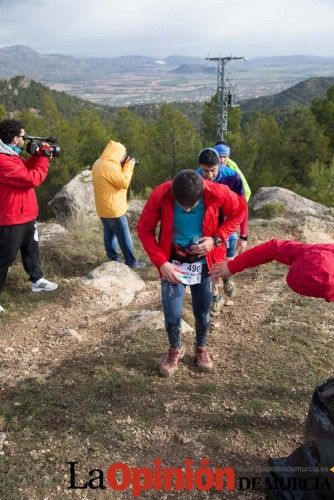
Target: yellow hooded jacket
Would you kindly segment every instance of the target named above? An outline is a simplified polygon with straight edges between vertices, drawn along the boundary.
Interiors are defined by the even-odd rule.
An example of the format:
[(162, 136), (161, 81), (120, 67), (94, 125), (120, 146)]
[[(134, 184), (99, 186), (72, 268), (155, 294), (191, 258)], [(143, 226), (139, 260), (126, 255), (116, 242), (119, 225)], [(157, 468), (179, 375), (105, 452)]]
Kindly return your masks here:
[(126, 152), (126, 148), (120, 143), (110, 141), (97, 161), (93, 165), (92, 170), (93, 184), (97, 214), (101, 217), (106, 218), (113, 218), (120, 217), (126, 213), (127, 209), (127, 192), (133, 173), (135, 161), (130, 159), (122, 168), (121, 164)]

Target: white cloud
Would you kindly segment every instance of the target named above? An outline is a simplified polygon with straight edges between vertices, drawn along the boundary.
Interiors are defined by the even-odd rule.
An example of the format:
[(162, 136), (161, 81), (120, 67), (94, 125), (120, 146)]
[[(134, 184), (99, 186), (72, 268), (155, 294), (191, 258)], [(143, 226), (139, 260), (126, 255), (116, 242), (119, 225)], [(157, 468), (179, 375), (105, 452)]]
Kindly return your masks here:
[(203, 56), (209, 53), (239, 52), (248, 56), (277, 54), (308, 53), (323, 55), (333, 55), (334, 37), (333, 32), (334, 4), (329, 0), (247, 0), (208, 0), (194, 3), (194, 0), (111, 0), (59, 0), (47, 1), (18, 0), (0, 1), (0, 38), (2, 45), (25, 44), (42, 52), (59, 52), (77, 55), (118, 55), (139, 53), (159, 57), (174, 53)]

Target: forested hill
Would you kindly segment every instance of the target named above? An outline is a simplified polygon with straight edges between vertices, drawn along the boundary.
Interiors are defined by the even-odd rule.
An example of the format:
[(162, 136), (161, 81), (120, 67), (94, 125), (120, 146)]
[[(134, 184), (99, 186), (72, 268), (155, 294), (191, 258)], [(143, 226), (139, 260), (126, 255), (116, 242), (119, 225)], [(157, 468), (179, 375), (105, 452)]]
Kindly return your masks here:
[[(276, 94), (245, 100), (239, 102), (242, 113), (257, 112), (270, 112), (271, 110), (292, 109), (302, 105), (310, 106), (314, 99), (325, 96), (328, 88), (334, 84), (334, 77), (314, 77), (302, 81), (294, 86)], [(204, 103), (195, 102), (191, 103), (185, 102), (175, 102), (171, 104), (182, 112), (199, 127), (204, 106)], [(155, 117), (158, 113), (159, 105), (153, 103), (149, 104), (137, 105), (128, 106), (132, 111), (146, 119)]]
[[(216, 96), (198, 107), (196, 103), (159, 104), (118, 108), (99, 106), (61, 92), (53, 91), (40, 84), (22, 77), (17, 77), (9, 81), (0, 81), (0, 120), (11, 115), (22, 119), (29, 134), (43, 136), (52, 133), (56, 135), (62, 151), (61, 157), (53, 160), (47, 181), (38, 190), (42, 218), (48, 216), (48, 202), (63, 185), (97, 159), (111, 138), (125, 144), (128, 150), (140, 160), (140, 166), (136, 170), (130, 186), (133, 192), (147, 197), (147, 190), (173, 176), (181, 169), (195, 166), (201, 149), (214, 143), (216, 135)], [(308, 92), (308, 99), (316, 98), (311, 105), (297, 106), (254, 112), (242, 113), (242, 107), (230, 108), (228, 133), (225, 138), (231, 146), (232, 158), (240, 165), (254, 192), (262, 186), (279, 186), (287, 188), (323, 204), (334, 206), (334, 134), (333, 123), (334, 85), (329, 87), (324, 97), (320, 97), (320, 87), (307, 81), (304, 86), (299, 85), (285, 94), (297, 96)], [(331, 80), (321, 79), (321, 83), (329, 84)]]
[(334, 77), (314, 77), (302, 81), (291, 87), (277, 94), (245, 100), (240, 102), (240, 105), (243, 112), (260, 111), (266, 111), (272, 109), (292, 107), (303, 105), (310, 105), (315, 98), (324, 96), (329, 87), (334, 84)]
[(96, 110), (100, 114), (106, 118), (110, 117), (113, 111), (112, 107), (99, 105), (93, 103), (68, 94), (64, 92), (53, 90), (40, 83), (22, 76), (17, 76), (9, 80), (0, 79), (0, 104), (9, 112), (13, 113), (22, 112), (28, 110), (33, 113), (38, 114), (42, 111), (44, 103), (46, 98), (51, 99), (61, 113), (67, 118), (71, 118), (75, 116), (84, 109)]
[[(31, 110), (37, 114), (41, 112), (45, 98), (51, 98), (58, 109), (66, 118), (73, 118), (83, 109), (95, 110), (102, 118), (112, 119), (116, 112), (116, 108), (87, 101), (71, 95), (51, 89), (40, 83), (22, 76), (18, 76), (8, 80), (0, 79), (0, 103), (9, 112), (14, 113)], [(274, 109), (292, 108), (302, 105), (310, 105), (315, 98), (325, 96), (327, 89), (334, 84), (334, 77), (314, 77), (303, 81), (277, 94), (247, 100), (239, 102), (242, 112), (251, 112), (258, 111), (265, 112)], [(203, 103), (176, 102), (171, 104), (195, 123), (199, 128), (203, 109)], [(152, 104), (133, 105), (128, 108), (136, 114), (146, 119), (155, 118), (159, 113), (159, 104), (151, 103)]]

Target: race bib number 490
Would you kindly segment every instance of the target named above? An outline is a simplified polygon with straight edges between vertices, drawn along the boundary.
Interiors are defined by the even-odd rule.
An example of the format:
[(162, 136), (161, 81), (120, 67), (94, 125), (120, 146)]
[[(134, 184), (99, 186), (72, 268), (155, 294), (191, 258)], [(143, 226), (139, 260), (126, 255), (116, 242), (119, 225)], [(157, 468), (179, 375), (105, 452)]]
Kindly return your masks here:
[(181, 264), (177, 261), (173, 259), (172, 263), (179, 268), (176, 273), (178, 278), (183, 284), (188, 285), (192, 285), (201, 283), (202, 267), (202, 262), (186, 263)]

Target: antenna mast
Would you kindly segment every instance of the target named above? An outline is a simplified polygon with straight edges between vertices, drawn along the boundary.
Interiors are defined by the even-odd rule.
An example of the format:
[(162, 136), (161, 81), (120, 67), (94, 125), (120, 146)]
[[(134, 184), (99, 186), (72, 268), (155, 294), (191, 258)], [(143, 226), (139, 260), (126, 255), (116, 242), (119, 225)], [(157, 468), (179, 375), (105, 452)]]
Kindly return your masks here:
[(246, 57), (233, 57), (232, 55), (225, 57), (207, 57), (206, 60), (213, 61), (217, 61), (217, 97), (218, 101), (217, 112), (217, 118), (216, 141), (219, 142), (224, 140), (224, 133), (227, 134), (228, 122), (228, 108), (233, 105), (233, 97), (229, 89), (226, 84), (225, 73), (225, 67), (227, 63), (233, 60), (246, 60)]

